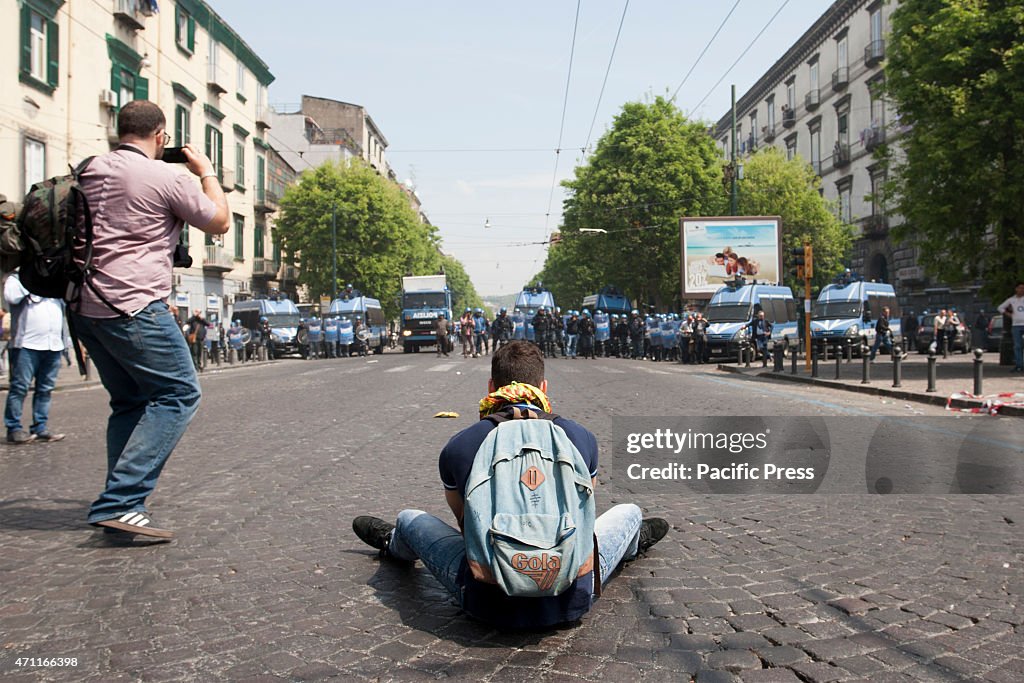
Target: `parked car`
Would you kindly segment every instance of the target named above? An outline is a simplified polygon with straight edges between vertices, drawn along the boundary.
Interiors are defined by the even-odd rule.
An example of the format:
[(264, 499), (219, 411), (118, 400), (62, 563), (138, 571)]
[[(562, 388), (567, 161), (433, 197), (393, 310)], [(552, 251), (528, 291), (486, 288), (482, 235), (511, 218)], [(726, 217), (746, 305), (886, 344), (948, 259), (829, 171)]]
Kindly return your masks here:
[(989, 322), (986, 347), (986, 351), (998, 352), (1000, 349), (1000, 345), (1004, 331), (1004, 316), (997, 314), (992, 316)]
[[(930, 346), (934, 340), (934, 320), (937, 314), (928, 314), (923, 317), (918, 328), (916, 340), (918, 353), (927, 353)], [(951, 352), (959, 351), (966, 354), (971, 350), (971, 333), (962, 320), (957, 325), (955, 336), (948, 346)]]

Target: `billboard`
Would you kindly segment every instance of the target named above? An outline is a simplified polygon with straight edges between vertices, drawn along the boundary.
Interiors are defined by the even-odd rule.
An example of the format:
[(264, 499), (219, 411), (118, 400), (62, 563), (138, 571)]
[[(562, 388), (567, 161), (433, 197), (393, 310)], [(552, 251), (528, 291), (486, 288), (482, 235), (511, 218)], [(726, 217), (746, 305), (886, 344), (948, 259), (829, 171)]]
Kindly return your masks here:
[(778, 283), (782, 281), (781, 219), (776, 216), (726, 216), (680, 218), (682, 298), (708, 298), (727, 281), (731, 281), (737, 275), (743, 276), (748, 283)]

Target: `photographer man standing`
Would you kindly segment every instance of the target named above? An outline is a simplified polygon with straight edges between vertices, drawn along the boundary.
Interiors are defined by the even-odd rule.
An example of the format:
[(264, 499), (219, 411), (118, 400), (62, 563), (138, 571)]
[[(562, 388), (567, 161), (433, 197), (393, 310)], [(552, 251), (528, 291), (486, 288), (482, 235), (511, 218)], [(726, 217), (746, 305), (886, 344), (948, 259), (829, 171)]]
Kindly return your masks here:
[(74, 327), (91, 358), (110, 397), (111, 414), (107, 425), (107, 468), (105, 489), (89, 509), (88, 522), (110, 533), (125, 532), (166, 539), (174, 532), (156, 527), (145, 506), (168, 457), (197, 410), (201, 394), (189, 349), (166, 302), (171, 288), (172, 253), (185, 222), (215, 236), (228, 232), (230, 213), (212, 161), (188, 144), (183, 149), (188, 169), (199, 182), (160, 160), (169, 141), (164, 114), (153, 102), (140, 100), (127, 103), (118, 113), (119, 146), (113, 151), (95, 158), (80, 178), (94, 221), (93, 275), (82, 289), (80, 305), (71, 307)]

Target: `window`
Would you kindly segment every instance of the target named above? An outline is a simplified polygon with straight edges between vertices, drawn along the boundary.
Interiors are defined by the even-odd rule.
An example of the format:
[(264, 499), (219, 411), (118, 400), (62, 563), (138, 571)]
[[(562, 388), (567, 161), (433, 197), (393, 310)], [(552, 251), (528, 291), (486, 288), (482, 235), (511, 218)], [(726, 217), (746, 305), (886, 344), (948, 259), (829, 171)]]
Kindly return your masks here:
[(849, 66), (848, 53), (848, 36), (845, 34), (837, 40), (837, 69), (845, 69)]
[(820, 89), (820, 64), (816, 55), (815, 58), (809, 64), (809, 70), (810, 90), (812, 93)]
[(237, 65), (237, 94), (244, 98), (246, 93), (246, 70), (244, 65), (240, 60)]
[(115, 66), (116, 75), (115, 76), (118, 86), (118, 108), (122, 108), (128, 103), (135, 99), (135, 74), (128, 70)]
[(850, 143), (849, 134), (849, 110), (848, 108), (837, 113), (838, 144), (848, 147)]
[(797, 151), (797, 135), (795, 134), (786, 139), (786, 154), (787, 160), (791, 160), (796, 157)]
[(195, 31), (196, 23), (194, 17), (180, 7), (180, 5), (176, 5), (175, 10), (175, 41), (178, 47), (186, 52), (190, 55), (194, 53), (195, 49)]
[(256, 89), (256, 109), (257, 117), (261, 116), (266, 108), (267, 92), (266, 87), (261, 84), (257, 84)]
[(869, 84), (871, 127), (880, 128), (885, 125), (884, 102), (881, 95), (882, 83), (878, 81)]
[(870, 39), (873, 44), (883, 40), (882, 21), (882, 15), (881, 6), (871, 10), (870, 17)]
[(281, 255), (281, 246), (280, 241), (276, 233), (272, 233), (273, 264), (278, 265), (282, 262)]
[(265, 253), (264, 246), (265, 226), (262, 221), (257, 220), (255, 223), (254, 232), (254, 258), (263, 259)]
[(234, 214), (234, 229), (235, 233), (234, 256), (234, 260), (244, 260), (244, 217), (238, 214)]
[(56, 9), (47, 11), (26, 1), (21, 3), (21, 44), (20, 81), (50, 94), (57, 87), (59, 74), (59, 29), (55, 19)]
[(768, 131), (773, 131), (776, 122), (775, 101), (774, 94), (766, 99), (767, 111), (767, 119), (766, 123)]
[(787, 106), (790, 111), (795, 111), (796, 105), (796, 95), (795, 78), (790, 78), (786, 84)]
[(236, 185), (244, 190), (245, 176), (245, 144), (244, 140), (236, 140), (235, 153), (236, 176), (235, 181)]
[(148, 80), (140, 76), (142, 56), (125, 43), (114, 37), (107, 35), (108, 56), (111, 62), (111, 69), (110, 88), (117, 96), (117, 107), (120, 108), (134, 100), (148, 99)]
[(751, 149), (757, 145), (758, 140), (757, 111), (751, 112), (749, 117), (750, 123), (750, 130), (749, 145)]
[(882, 195), (886, 178), (884, 172), (880, 171), (870, 171), (871, 193), (871, 206), (872, 216), (880, 216), (884, 215), (884, 207), (882, 201)]
[(46, 179), (45, 153), (46, 149), (45, 143), (31, 138), (25, 138), (23, 151), (24, 157), (24, 193), (27, 194), (32, 185)]
[(258, 154), (256, 158), (256, 186), (255, 188), (257, 200), (261, 202), (265, 199), (266, 182), (265, 173), (265, 158), (262, 154)]
[(174, 138), (176, 146), (183, 146), (190, 142), (190, 117), (190, 109), (183, 105), (179, 104), (175, 106), (174, 131)]
[(838, 216), (841, 221), (845, 223), (852, 223), (852, 178), (848, 177), (840, 180), (836, 184), (838, 195)]
[(221, 131), (209, 124), (206, 128), (205, 151), (207, 156), (212, 162), (219, 179), (223, 181), (223, 174), (222, 170), (223, 164), (223, 137)]
[(821, 156), (820, 141), (821, 137), (820, 126), (816, 126), (810, 129), (810, 154), (812, 167), (817, 175), (821, 175)]

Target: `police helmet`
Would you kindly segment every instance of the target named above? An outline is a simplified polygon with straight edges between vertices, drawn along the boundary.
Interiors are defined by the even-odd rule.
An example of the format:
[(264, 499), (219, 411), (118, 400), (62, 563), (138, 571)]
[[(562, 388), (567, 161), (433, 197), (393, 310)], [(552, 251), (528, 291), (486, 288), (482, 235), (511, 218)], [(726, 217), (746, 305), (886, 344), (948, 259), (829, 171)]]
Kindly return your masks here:
[(596, 312), (597, 315), (602, 315), (603, 313), (603, 311), (599, 309)]
[(474, 309), (474, 313), (482, 313), (482, 309), (478, 307)]
[(470, 313), (472, 308), (466, 307), (464, 312), (466, 313)]
[(259, 320), (260, 323), (264, 323), (268, 321), (268, 320), (265, 316), (261, 316)]
[(506, 314), (507, 313), (507, 309), (504, 307), (503, 306), (500, 310), (501, 315), (502, 314)]
[(238, 319), (233, 320), (233, 322), (234, 325), (240, 325), (241, 323), (242, 322)]
[(546, 310), (544, 306), (540, 306), (538, 309), (538, 312), (545, 312), (545, 310)]
[(584, 309), (582, 313), (583, 316), (586, 317), (590, 317), (590, 313), (589, 310), (585, 309)]
[(637, 309), (633, 309), (631, 312), (632, 315), (639, 315), (639, 311)]

